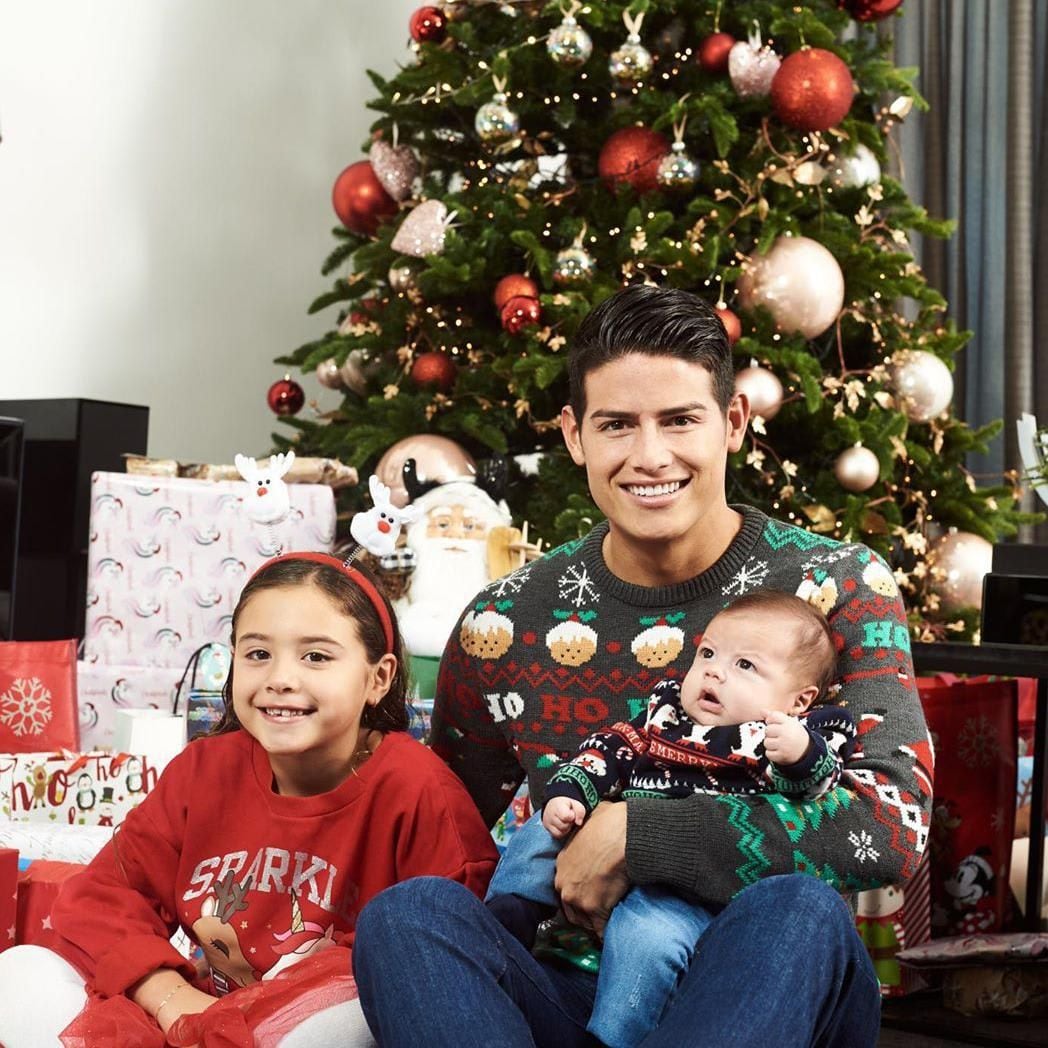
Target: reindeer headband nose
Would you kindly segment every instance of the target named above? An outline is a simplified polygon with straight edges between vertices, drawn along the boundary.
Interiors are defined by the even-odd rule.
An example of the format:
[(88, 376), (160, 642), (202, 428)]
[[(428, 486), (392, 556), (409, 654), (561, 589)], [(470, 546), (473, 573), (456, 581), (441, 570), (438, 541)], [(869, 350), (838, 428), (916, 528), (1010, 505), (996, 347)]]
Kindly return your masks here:
[(385, 642), (385, 653), (394, 654), (394, 634), (392, 620), (385, 602), (377, 589), (365, 575), (348, 563), (328, 554), (307, 551), (283, 554), (270, 559), (260, 566), (252, 576), (250, 582), (269, 567), (282, 562), (295, 561), (305, 561), (321, 564), (334, 569), (350, 580), (362, 590), (375, 610), (382, 626)]

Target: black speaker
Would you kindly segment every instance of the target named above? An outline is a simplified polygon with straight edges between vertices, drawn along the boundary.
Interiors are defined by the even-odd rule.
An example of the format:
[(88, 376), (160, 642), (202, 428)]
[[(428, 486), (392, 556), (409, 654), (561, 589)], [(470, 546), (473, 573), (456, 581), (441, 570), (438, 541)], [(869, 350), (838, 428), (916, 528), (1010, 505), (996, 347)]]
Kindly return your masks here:
[(12, 630), (15, 639), (40, 640), (82, 636), (86, 601), (86, 575), (91, 473), (98, 471), (124, 472), (123, 453), (147, 454), (149, 407), (85, 399), (0, 400), (0, 414), (24, 420), (24, 447), (15, 588), (19, 597)]
[(15, 590), (21, 494), (24, 425), (22, 419), (0, 417), (0, 640), (12, 639), (15, 608)]

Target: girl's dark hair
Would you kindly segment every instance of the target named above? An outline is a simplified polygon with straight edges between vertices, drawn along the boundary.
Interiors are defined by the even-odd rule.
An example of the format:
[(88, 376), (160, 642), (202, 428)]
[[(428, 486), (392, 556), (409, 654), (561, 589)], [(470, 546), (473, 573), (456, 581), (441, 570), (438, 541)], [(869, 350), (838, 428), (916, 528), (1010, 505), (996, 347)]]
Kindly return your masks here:
[(569, 403), (580, 426), (586, 410), (585, 378), (591, 372), (606, 364), (632, 354), (666, 356), (701, 365), (710, 373), (714, 397), (722, 412), (726, 412), (734, 393), (734, 368), (726, 331), (721, 320), (712, 307), (697, 295), (681, 289), (635, 284), (616, 292), (593, 309), (582, 321), (574, 337), (568, 358)]
[[(231, 642), (235, 645), (239, 617), (246, 604), (256, 593), (266, 590), (310, 584), (316, 585), (341, 612), (356, 623), (357, 631), (370, 664), (377, 663), (387, 650), (384, 630), (378, 614), (367, 594), (347, 575), (336, 567), (314, 561), (289, 559), (263, 566), (248, 582), (241, 593), (232, 617)], [(386, 732), (407, 730), (409, 717), (407, 706), (407, 662), (396, 616), (378, 581), (370, 570), (357, 561), (352, 566), (371, 581), (386, 607), (393, 629), (392, 654), (397, 658), (397, 669), (388, 692), (375, 706), (365, 706), (361, 719), (362, 727)], [(210, 734), (221, 734), (241, 728), (234, 710), (232, 695), (234, 669), (232, 665), (223, 692), (225, 709), (222, 718)]]

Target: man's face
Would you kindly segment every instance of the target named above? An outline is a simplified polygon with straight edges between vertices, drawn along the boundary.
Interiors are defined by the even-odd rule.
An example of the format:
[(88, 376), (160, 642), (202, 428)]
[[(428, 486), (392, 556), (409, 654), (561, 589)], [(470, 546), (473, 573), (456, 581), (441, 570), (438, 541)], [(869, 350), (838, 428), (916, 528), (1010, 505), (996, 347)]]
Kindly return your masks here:
[(671, 560), (685, 559), (691, 550), (697, 558), (695, 571), (703, 570), (702, 551), (719, 541), (729, 514), (725, 494), (726, 455), (741, 448), (748, 414), (745, 399), (735, 396), (725, 414), (716, 403), (710, 374), (703, 366), (673, 357), (635, 353), (612, 361), (587, 374), (585, 381), (586, 406), (584, 419), (578, 420), (569, 406), (562, 413), (562, 432), (574, 462), (585, 467), (593, 499), (610, 521), (616, 558), (651, 560), (653, 553)]

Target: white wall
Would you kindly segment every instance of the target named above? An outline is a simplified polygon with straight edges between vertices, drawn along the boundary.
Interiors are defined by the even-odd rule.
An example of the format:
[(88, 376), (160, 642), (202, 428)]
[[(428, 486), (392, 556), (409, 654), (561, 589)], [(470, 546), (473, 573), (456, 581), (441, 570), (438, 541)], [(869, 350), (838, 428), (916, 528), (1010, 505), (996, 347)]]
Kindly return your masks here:
[[(309, 318), (306, 307), (329, 283), (318, 270), (334, 244), (330, 189), (340, 169), (358, 159), (374, 114), (363, 103), (374, 94), (365, 67), (389, 76), (410, 60), (408, 18), (421, 0), (0, 0), (0, 398), (88, 397), (150, 406), (149, 454), (191, 461), (229, 462), (238, 449), (258, 454), (270, 447), (269, 434), (279, 427), (264, 401), (267, 388), (284, 373), (271, 360), (320, 334), (333, 324), (333, 311)], [(333, 408), (339, 396), (300, 376), (308, 395)]]

